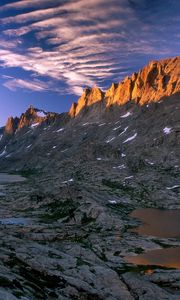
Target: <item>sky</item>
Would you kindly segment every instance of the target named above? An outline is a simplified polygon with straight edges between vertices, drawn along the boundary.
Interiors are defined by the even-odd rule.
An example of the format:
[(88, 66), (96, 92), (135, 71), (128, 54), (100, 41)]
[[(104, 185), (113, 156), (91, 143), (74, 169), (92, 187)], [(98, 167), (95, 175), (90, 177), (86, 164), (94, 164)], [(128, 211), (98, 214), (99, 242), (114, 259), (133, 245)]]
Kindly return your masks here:
[(98, 86), (105, 91), (112, 83), (121, 81), (124, 77), (141, 68), (151, 60), (180, 55), (180, 0), (174, 0), (52, 0), (0, 0), (0, 126), (4, 125), (8, 116), (20, 115), (30, 105), (49, 111), (63, 112), (69, 110), (72, 102), (76, 101), (86, 87)]

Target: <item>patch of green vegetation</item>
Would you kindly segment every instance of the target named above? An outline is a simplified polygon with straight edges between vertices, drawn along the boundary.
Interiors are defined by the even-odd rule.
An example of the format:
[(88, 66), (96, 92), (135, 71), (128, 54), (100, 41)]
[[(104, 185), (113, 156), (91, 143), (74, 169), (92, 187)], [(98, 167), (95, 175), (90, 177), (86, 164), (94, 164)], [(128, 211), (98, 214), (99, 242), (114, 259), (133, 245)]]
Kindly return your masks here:
[(30, 178), (28, 177), (40, 175), (42, 172), (40, 169), (23, 169), (25, 170), (15, 171), (14, 171), (9, 174), (16, 175), (21, 175), (23, 177)]
[(12, 287), (12, 283), (6, 278), (2, 277), (0, 277), (0, 286), (3, 287)]
[(63, 272), (66, 270), (61, 266), (59, 265), (57, 268), (58, 271)]
[(116, 251), (115, 253), (114, 251), (114, 256), (119, 256), (121, 252), (122, 251)]
[(81, 220), (82, 225), (86, 225), (90, 223), (95, 222), (96, 219), (91, 217), (88, 217), (86, 213), (87, 212), (84, 212)]
[(84, 173), (83, 175), (82, 171), (78, 170), (74, 173), (74, 178), (78, 181), (82, 181), (84, 178)]
[(83, 241), (83, 248), (88, 249), (92, 249), (93, 247), (92, 243), (86, 239), (86, 240)]
[(129, 251), (132, 251), (137, 254), (141, 254), (144, 253), (144, 249), (140, 247), (138, 247), (132, 250)]
[(100, 258), (101, 259), (105, 262), (109, 261), (108, 260), (105, 253), (105, 249), (102, 249), (102, 251), (99, 256)]
[(102, 184), (109, 187), (109, 188), (122, 190), (123, 191), (127, 193), (130, 193), (128, 192), (133, 191), (133, 188), (131, 186), (125, 185), (123, 183), (115, 181), (113, 181), (110, 179), (102, 179)]
[(115, 212), (121, 215), (121, 217), (126, 218), (129, 214), (134, 208), (133, 209), (132, 205), (119, 203), (115, 204), (110, 204), (109, 202), (106, 206), (110, 208)]
[(151, 197), (152, 193), (155, 189), (155, 185), (149, 183), (143, 182), (139, 183), (138, 182), (136, 187), (132, 186), (131, 185), (127, 183), (123, 183), (109, 179), (102, 179), (102, 184), (110, 188), (112, 190), (109, 192), (120, 197), (123, 196), (127, 197), (132, 200), (142, 204), (142, 205), (150, 207), (154, 207), (154, 203), (152, 201)]
[(172, 177), (177, 178), (179, 177), (179, 174), (178, 169), (173, 168), (175, 167), (162, 167), (156, 166), (156, 169), (160, 174), (172, 176)]
[(79, 266), (86, 265), (91, 266), (88, 262), (83, 260), (81, 257), (77, 257), (77, 259), (76, 257), (77, 261), (76, 265)]
[(151, 240), (160, 246), (164, 248), (169, 248), (170, 246), (170, 245), (160, 241), (157, 239), (155, 239)]
[(174, 268), (169, 268), (161, 266), (153, 265), (142, 265), (124, 264), (122, 267), (116, 268), (116, 272), (120, 275), (124, 273), (130, 272), (137, 273), (145, 273), (149, 271), (150, 270), (152, 271), (157, 269), (166, 270), (171, 270)]
[(40, 216), (43, 221), (50, 222), (67, 217), (68, 217), (68, 219), (74, 218), (74, 213), (77, 208), (78, 208), (79, 204), (76, 202), (70, 199), (68, 199), (62, 202), (58, 201), (56, 201), (51, 203), (47, 205), (49, 210), (49, 211), (45, 213)]
[(24, 295), (22, 291), (18, 290), (13, 292), (14, 296), (18, 298), (23, 297), (23, 295)]

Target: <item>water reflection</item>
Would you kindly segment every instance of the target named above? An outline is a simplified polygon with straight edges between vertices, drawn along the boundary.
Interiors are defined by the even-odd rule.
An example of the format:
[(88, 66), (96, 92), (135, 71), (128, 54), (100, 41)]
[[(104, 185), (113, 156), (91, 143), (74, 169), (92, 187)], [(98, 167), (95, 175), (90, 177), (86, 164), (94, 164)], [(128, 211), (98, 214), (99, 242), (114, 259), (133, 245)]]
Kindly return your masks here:
[(26, 179), (23, 177), (19, 175), (13, 175), (4, 173), (0, 173), (0, 184), (5, 183), (21, 182), (25, 181)]
[(131, 216), (140, 219), (143, 223), (143, 224), (136, 228), (129, 230), (132, 232), (136, 232), (141, 235), (148, 235), (165, 238), (169, 238), (173, 237), (176, 238), (180, 237), (180, 210), (173, 210), (151, 209), (137, 209), (131, 213)]
[(0, 197), (5, 196), (4, 190), (4, 186), (2, 184), (14, 183), (21, 182), (25, 181), (26, 179), (23, 177), (19, 175), (13, 175), (5, 173), (0, 173)]
[[(130, 230), (131, 232), (135, 232), (140, 235), (144, 235), (165, 238), (180, 238), (180, 210), (172, 210), (150, 209), (139, 209), (132, 212), (130, 216), (137, 218), (143, 223), (138, 227)], [(124, 259), (129, 263), (132, 263), (138, 265), (149, 265), (160, 266), (170, 268), (180, 268), (180, 247), (171, 247), (164, 249), (158, 249), (149, 251), (146, 253), (135, 256), (128, 256)]]
[(138, 265), (149, 265), (160, 266), (170, 268), (180, 268), (180, 247), (173, 247), (175, 248), (170, 248), (153, 250), (149, 251), (146, 253), (135, 256), (128, 256), (127, 255), (126, 260), (128, 263), (132, 263)]
[(13, 217), (15, 218), (0, 218), (0, 225), (30, 225), (32, 224), (32, 220), (31, 220), (27, 218), (17, 217)]

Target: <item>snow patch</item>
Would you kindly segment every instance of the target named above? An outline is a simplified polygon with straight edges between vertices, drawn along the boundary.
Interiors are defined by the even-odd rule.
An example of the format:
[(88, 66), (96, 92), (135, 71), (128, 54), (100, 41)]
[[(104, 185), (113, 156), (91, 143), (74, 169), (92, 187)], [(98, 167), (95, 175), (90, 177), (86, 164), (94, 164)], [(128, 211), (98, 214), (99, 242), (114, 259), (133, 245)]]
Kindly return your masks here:
[(58, 134), (58, 132), (62, 132), (64, 129), (65, 128), (61, 128), (56, 131)]
[(126, 157), (126, 154), (122, 153), (121, 156), (122, 157)]
[(124, 180), (131, 179), (134, 177), (133, 175), (131, 176), (125, 177)]
[(28, 149), (33, 145), (31, 144), (26, 147)]
[(48, 114), (43, 111), (38, 111), (37, 114), (37, 116), (43, 118), (47, 116), (47, 115)]
[(101, 161), (103, 159), (99, 157), (97, 158), (96, 159), (96, 160)]
[(172, 129), (172, 128), (169, 127), (165, 127), (163, 130), (163, 132), (167, 135), (171, 133)]
[(109, 200), (107, 201), (111, 204), (117, 204), (117, 201), (115, 200)]
[(175, 185), (171, 187), (166, 187), (166, 189), (170, 190), (175, 189), (180, 187), (180, 185)]
[(116, 139), (116, 137), (113, 137), (109, 139), (105, 142), (108, 143), (109, 143)]
[(132, 115), (132, 113), (128, 112), (127, 113), (121, 116), (121, 118), (126, 118)]
[(125, 169), (127, 167), (123, 164), (116, 167), (113, 167), (113, 169)]
[(122, 127), (120, 126), (113, 128), (113, 131), (115, 131), (119, 129), (120, 128)]
[(67, 151), (68, 149), (69, 148), (62, 150), (61, 149), (61, 153), (63, 153)]
[(1, 136), (0, 134), (0, 141), (1, 141), (3, 137), (3, 133)]
[(66, 181), (61, 182), (64, 184), (66, 183), (73, 182), (75, 180), (71, 178), (72, 179), (70, 179)]
[(106, 123), (102, 123), (98, 125), (100, 127), (106, 125)]
[(37, 122), (39, 123), (35, 123), (31, 125), (31, 128), (35, 128), (36, 127), (41, 123)]
[(134, 134), (134, 135), (126, 139), (123, 143), (127, 143), (127, 142), (131, 141), (137, 137), (137, 133)]
[(120, 133), (119, 136), (120, 136), (126, 132), (129, 127), (128, 126), (123, 130), (124, 131)]
[(53, 149), (56, 149), (57, 146), (53, 146)]
[(3, 151), (0, 153), (0, 157), (4, 157), (2, 156), (6, 155), (6, 150), (7, 146), (5, 146)]
[(28, 135), (26, 134), (32, 133), (32, 130), (28, 130), (23, 136)]
[(147, 159), (145, 159), (146, 162), (151, 165), (154, 165), (155, 163), (150, 161)]

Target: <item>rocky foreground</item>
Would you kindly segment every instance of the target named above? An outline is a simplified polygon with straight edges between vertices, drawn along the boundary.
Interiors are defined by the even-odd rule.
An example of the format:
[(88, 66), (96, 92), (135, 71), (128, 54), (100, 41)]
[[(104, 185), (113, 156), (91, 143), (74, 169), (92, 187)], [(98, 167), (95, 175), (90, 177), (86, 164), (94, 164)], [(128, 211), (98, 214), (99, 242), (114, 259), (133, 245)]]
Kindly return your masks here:
[[(0, 218), (11, 217), (21, 217), (31, 219), (30, 224), (20, 225), (12, 225), (0, 224), (0, 299), (20, 300), (53, 299), (109, 300), (148, 299), (180, 299), (180, 270), (163, 268), (159, 266), (137, 266), (127, 263), (126, 256), (139, 254), (149, 250), (175, 246), (180, 246), (180, 238), (159, 238), (151, 236), (142, 236), (129, 230), (139, 224), (138, 220), (131, 218), (128, 213), (139, 207), (148, 207), (174, 209), (180, 209), (179, 186), (179, 155), (180, 151), (179, 136), (180, 131), (179, 122), (179, 101), (180, 97), (179, 76), (179, 58), (151, 64), (132, 78), (137, 78), (132, 90), (125, 99), (121, 92), (117, 102), (110, 91), (105, 95), (96, 88), (86, 90), (78, 103), (73, 105), (69, 113), (59, 115), (45, 112), (30, 107), (20, 118), (9, 119), (6, 127), (1, 129), (0, 154), (1, 172), (10, 172), (24, 175), (27, 181), (5, 185), (0, 200)], [(111, 88), (121, 90), (122, 83)], [(146, 94), (138, 96), (142, 86)], [(97, 97), (97, 93), (102, 94), (102, 98)], [(82, 108), (77, 112), (78, 104)], [(124, 91), (128, 92), (126, 83)], [(138, 90), (136, 98), (134, 89)]]

